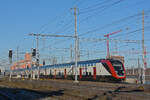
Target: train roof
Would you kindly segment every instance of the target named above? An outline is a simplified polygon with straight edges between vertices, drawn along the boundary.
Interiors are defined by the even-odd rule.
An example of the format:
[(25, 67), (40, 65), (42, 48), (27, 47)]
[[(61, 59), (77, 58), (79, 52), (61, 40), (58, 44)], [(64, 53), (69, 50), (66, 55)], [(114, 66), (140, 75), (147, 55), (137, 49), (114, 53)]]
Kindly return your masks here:
[[(71, 65), (75, 65), (75, 62), (71, 62), (69, 63), (57, 64), (51, 65), (47, 65), (39, 67), (40, 69), (54, 68), (68, 67), (73, 66)], [(85, 66), (83, 65), (94, 64), (100, 62), (102, 61), (100, 60), (105, 60), (107, 59), (96, 59), (92, 60), (80, 61), (78, 61), (78, 65)], [(34, 70), (38, 68), (38, 67), (32, 67), (32, 68), (18, 69), (13, 71), (19, 71), (30, 70)], [(112, 60), (113, 59), (109, 59), (107, 60)]]
[[(69, 63), (57, 64), (51, 65), (41, 66), (46, 68), (49, 67), (57, 67), (70, 66), (75, 64), (75, 62), (71, 62)], [(83, 65), (88, 64), (97, 63), (101, 61), (103, 59), (96, 59), (94, 60), (81, 61), (78, 61), (78, 65)]]
[[(52, 68), (56, 68), (60, 67), (58, 68), (65, 67), (69, 67), (75, 65), (75, 62), (71, 62), (69, 63), (58, 64), (50, 65), (41, 66), (40, 69)], [(78, 65), (84, 65), (96, 63), (100, 62), (102, 59), (97, 59), (93, 60), (81, 61), (78, 61)], [(36, 69), (38, 67), (35, 67), (31, 69)]]

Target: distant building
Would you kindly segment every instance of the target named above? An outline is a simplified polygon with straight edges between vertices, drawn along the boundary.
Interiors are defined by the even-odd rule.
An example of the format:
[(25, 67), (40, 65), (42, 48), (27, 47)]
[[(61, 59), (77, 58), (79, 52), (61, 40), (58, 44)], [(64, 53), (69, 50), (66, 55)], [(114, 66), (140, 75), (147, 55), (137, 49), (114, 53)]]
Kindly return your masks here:
[[(33, 63), (32, 58), (30, 53), (26, 53), (24, 59), (25, 60), (21, 60), (17, 62), (16, 62), (11, 66), (11, 70), (20, 69), (27, 68), (31, 68), (31, 66), (36, 66), (36, 62), (34, 62)], [(42, 64), (39, 65), (42, 66)]]

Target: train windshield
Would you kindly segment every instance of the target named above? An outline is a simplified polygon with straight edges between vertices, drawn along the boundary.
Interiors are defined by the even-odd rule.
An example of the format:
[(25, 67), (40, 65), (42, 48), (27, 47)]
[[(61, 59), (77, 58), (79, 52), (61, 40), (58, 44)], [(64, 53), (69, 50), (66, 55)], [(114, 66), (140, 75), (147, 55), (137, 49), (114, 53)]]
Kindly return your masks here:
[(123, 76), (124, 74), (123, 64), (119, 61), (114, 60), (110, 62), (112, 63), (112, 65), (119, 76)]
[(112, 64), (116, 71), (117, 70), (122, 70), (122, 64), (118, 63), (119, 64), (113, 63), (115, 64)]

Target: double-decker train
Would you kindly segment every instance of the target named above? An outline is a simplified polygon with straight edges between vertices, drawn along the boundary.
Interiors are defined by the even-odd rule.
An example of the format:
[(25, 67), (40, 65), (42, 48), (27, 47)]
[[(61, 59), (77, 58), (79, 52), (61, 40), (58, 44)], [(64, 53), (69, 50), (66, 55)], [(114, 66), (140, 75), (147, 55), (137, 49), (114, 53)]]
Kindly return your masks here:
[(38, 77), (42, 78), (65, 79), (74, 79), (75, 75), (75, 72), (77, 75), (79, 80), (87, 80), (104, 81), (121, 81), (125, 79), (126, 77), (126, 73), (125, 68), (123, 64), (123, 63), (118, 60), (110, 59), (94, 59), (96, 60), (79, 61), (78, 63), (78, 67), (75, 67), (75, 63), (73, 62), (69, 63), (57, 64), (51, 65), (47, 65), (39, 67), (35, 67), (22, 69), (18, 69), (13, 71), (13, 75), (27, 76), (30, 77), (37, 77), (39, 73), (41, 75)]

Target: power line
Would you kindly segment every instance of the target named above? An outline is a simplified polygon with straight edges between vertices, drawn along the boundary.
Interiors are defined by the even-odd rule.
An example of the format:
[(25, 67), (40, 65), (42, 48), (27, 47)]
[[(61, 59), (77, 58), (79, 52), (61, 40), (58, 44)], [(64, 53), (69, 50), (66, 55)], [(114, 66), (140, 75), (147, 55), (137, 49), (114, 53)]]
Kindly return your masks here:
[[(99, 14), (106, 10), (112, 7), (117, 4), (118, 4), (123, 0), (119, 0), (119, 1), (113, 3), (107, 6), (101, 7), (103, 8), (99, 10), (101, 11), (96, 12), (94, 13)], [(94, 15), (89, 15), (89, 16), (81, 20), (79, 23), (81, 23), (88, 19), (89, 18), (90, 18)], [(97, 12), (101, 12), (99, 13)], [(82, 14), (81, 12), (80, 14)]]
[(78, 6), (82, 4), (85, 0), (75, 0), (75, 2), (73, 6)]
[[(110, 26), (120, 24), (118, 23), (123, 22), (127, 20), (132, 19), (136, 17), (141, 15), (141, 13), (136, 13), (136, 14), (129, 16), (126, 17), (118, 20), (117, 21), (113, 21), (112, 23), (104, 25), (104, 26), (96, 28), (97, 29), (90, 30), (84, 33), (80, 34), (79, 35), (79, 36), (83, 36), (91, 33), (94, 32), (98, 31), (102, 29), (110, 27)], [(145, 12), (148, 13), (150, 12), (150, 11), (149, 9), (148, 11)]]
[[(62, 13), (57, 15), (58, 16), (56, 16), (51, 20), (44, 24), (40, 27), (38, 32), (43, 33), (45, 31), (42, 31), (43, 28), (50, 24), (55, 23), (53, 22), (58, 21), (56, 20), (61, 18), (59, 17), (63, 17), (65, 19), (67, 16), (68, 12), (68, 8), (65, 10), (66, 11)], [(73, 6), (80, 1), (76, 0), (72, 3)], [(70, 7), (69, 6), (69, 8), (70, 8)], [(68, 20), (68, 19), (67, 18), (67, 20)]]
[[(110, 2), (111, 0), (107, 0), (99, 3), (96, 3), (95, 5), (89, 6), (90, 7), (82, 8), (82, 9), (80, 9), (81, 11), (80, 13), (82, 14), (88, 12), (88, 11), (92, 11), (100, 8), (103, 8), (104, 6), (100, 6), (100, 5)], [(96, 9), (93, 9), (96, 8)], [(100, 7), (99, 6), (100, 6)], [(91, 9), (92, 8), (92, 9)]]
[[(107, 6), (109, 7), (101, 6), (105, 8), (100, 12), (100, 13), (104, 10), (110, 7), (111, 6), (112, 6), (122, 1), (120, 0), (110, 5)], [(144, 3), (144, 1), (139, 1), (141, 2), (136, 2), (133, 7), (138, 5)], [(92, 15), (87, 18), (83, 19), (83, 21), (91, 17), (92, 17)], [(89, 13), (91, 9), (88, 9), (90, 10), (85, 12), (85, 13)], [(98, 9), (93, 9), (93, 11), (100, 10)], [(98, 13), (99, 14), (97, 11), (96, 15)], [(100, 6), (100, 8), (101, 8), (101, 7)], [(83, 11), (83, 13), (84, 13), (84, 12)]]
[[(117, 21), (115, 22), (110, 23), (112, 24), (108, 24), (103, 27), (99, 29), (99, 28), (97, 29), (95, 29), (91, 31), (84, 33), (86, 34), (90, 33), (94, 31), (100, 30), (100, 29), (105, 28), (109, 26), (116, 24), (114, 23), (119, 23), (119, 21), (124, 21), (130, 18), (133, 18), (135, 16), (139, 16), (140, 14), (138, 12), (138, 14), (131, 16), (125, 18)], [(63, 39), (62, 41), (64, 41)], [(80, 36), (80, 35), (79, 34), (79, 36)], [(81, 36), (82, 36), (82, 35), (81, 34)]]
[[(87, 35), (88, 34), (92, 34), (90, 33), (95, 32), (99, 30), (107, 27), (108, 28), (110, 26), (115, 24), (115, 25), (120, 23), (121, 22), (125, 21), (129, 19), (131, 19), (140, 15), (140, 13), (139, 13), (132, 15), (121, 19), (116, 21), (113, 21), (112, 23), (104, 25), (103, 27), (97, 28), (93, 30), (89, 31), (85, 33), (80, 34), (79, 36)], [(55, 44), (62, 43), (69, 40), (70, 39), (66, 40), (62, 40), (59, 42), (60, 41), (56, 42), (55, 43)], [(135, 30), (135, 32), (136, 32), (136, 31)]]
[(73, 20), (72, 19), (69, 21), (60, 28), (62, 29), (58, 29), (56, 33), (54, 34), (58, 33), (62, 33), (67, 30), (72, 26), (73, 26)]
[(60, 16), (64, 18), (67, 16), (68, 10), (63, 13), (56, 16), (51, 20), (44, 24), (40, 27), (39, 32), (43, 32), (42, 29), (50, 24), (51, 24), (57, 21), (58, 17), (60, 20)]
[[(73, 20), (72, 19), (70, 20), (67, 19), (68, 22), (62, 26), (61, 27), (61, 28), (57, 30), (56, 35), (58, 33), (62, 33), (67, 30), (71, 27), (73, 26)], [(84, 0), (75, 0), (73, 4), (73, 6), (79, 6), (79, 4), (83, 3)]]
[[(111, 23), (103, 26), (103, 27), (92, 30), (85, 33), (78, 35), (81, 36), (86, 35), (91, 33), (95, 31), (99, 31), (98, 30), (108, 27), (107, 28), (110, 26), (116, 24), (114, 25), (121, 23), (119, 22), (123, 22), (127, 20), (132, 19), (138, 16), (140, 16), (141, 13), (137, 13), (137, 14), (132, 15), (121, 19), (116, 21), (114, 21)], [(67, 41), (71, 39), (66, 40), (66, 39), (62, 40), (61, 40), (57, 42), (54, 43), (56, 44), (60, 43), (58, 44), (63, 43)], [(135, 30), (131, 32), (127, 33), (128, 34), (129, 34), (140, 31), (142, 29), (139, 29)], [(145, 12), (148, 13), (150, 12), (150, 11), (149, 9), (148, 11)], [(146, 28), (145, 27), (145, 29), (146, 29)], [(113, 37), (112, 36), (112, 38), (113, 38)]]
[[(115, 37), (127, 35), (140, 31), (142, 31), (142, 28), (141, 28), (134, 30), (125, 34), (120, 34), (115, 36)], [(145, 29), (146, 29), (150, 28), (150, 26), (146, 26)], [(112, 37), (113, 39), (113, 36)]]

